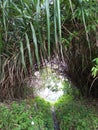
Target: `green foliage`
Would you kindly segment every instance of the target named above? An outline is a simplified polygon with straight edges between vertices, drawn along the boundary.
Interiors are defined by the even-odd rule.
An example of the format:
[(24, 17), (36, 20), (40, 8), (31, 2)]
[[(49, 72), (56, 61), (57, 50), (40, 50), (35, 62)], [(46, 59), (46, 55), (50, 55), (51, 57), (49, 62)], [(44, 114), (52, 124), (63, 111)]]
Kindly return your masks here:
[[(98, 47), (97, 49), (95, 45), (96, 41), (96, 35), (98, 20), (98, 9), (97, 11), (98, 6), (98, 2), (95, 0), (69, 0), (64, 1), (62, 0), (61, 4), (62, 10), (61, 9), (62, 13), (62, 43), (64, 44), (65, 48), (65, 50), (63, 47), (64, 57), (65, 58), (64, 60), (67, 65), (67, 71), (65, 67), (65, 72), (69, 77), (69, 78), (73, 85), (77, 87), (83, 96), (85, 95), (87, 96), (91, 85), (93, 81), (92, 75), (91, 74), (91, 70), (93, 66), (92, 63), (93, 58), (98, 56)], [(95, 91), (97, 91), (98, 85), (98, 80), (96, 80), (96, 82), (92, 88), (93, 94), (89, 93), (94, 96)], [(94, 69), (94, 73), (97, 73), (97, 69), (96, 67), (92, 69)], [(65, 13), (64, 11), (65, 9)]]
[(0, 27), (0, 55), (1, 53), (3, 48), (2, 37), (2, 32)]
[(67, 79), (67, 82), (66, 80), (64, 81), (63, 82), (63, 90), (65, 95), (69, 95), (75, 97), (76, 98), (80, 96), (80, 92), (79, 91), (76, 87), (71, 84), (71, 81), (70, 83)]
[[(3, 91), (2, 96), (4, 98), (16, 97), (14, 96), (20, 97), (20, 95), (18, 92), (22, 91), (20, 89), (23, 83), (24, 79), (28, 77), (33, 73), (36, 68), (40, 68), (40, 64), (44, 61), (44, 57), (46, 59), (50, 59), (50, 58), (53, 53), (53, 49), (51, 49), (53, 45), (52, 43), (54, 43), (54, 49), (55, 47), (55, 40), (53, 31), (54, 29), (53, 21), (53, 17), (55, 17), (56, 22), (58, 22), (58, 28), (57, 28), (59, 31), (56, 30), (56, 37), (60, 36), (59, 37), (57, 43), (61, 38), (61, 32), (60, 11), (60, 4), (59, 0), (56, 3), (55, 8), (57, 12), (56, 14), (52, 11), (50, 9), (54, 10), (53, 9), (53, 3), (51, 6), (51, 3), (47, 0), (28, 0), (15, 1), (8, 0), (4, 1), (0, 1), (0, 26), (1, 24), (0, 31), (0, 53), (3, 46), (3, 53), (0, 66), (1, 70), (0, 83), (0, 92)], [(5, 83), (6, 78), (9, 79)], [(4, 88), (8, 88), (5, 90), (4, 92)], [(1, 35), (2, 33), (2, 38), (1, 40)], [(1, 28), (2, 28), (2, 32), (1, 33)], [(52, 31), (51, 29), (52, 26)], [(52, 40), (51, 38), (52, 35)]]
[(61, 105), (61, 108), (64, 108), (65, 104), (67, 104), (73, 100), (73, 97), (70, 95), (63, 95), (63, 96), (59, 98), (59, 99), (55, 104), (56, 109), (58, 109)]
[[(98, 27), (97, 28), (98, 20), (98, 2), (95, 0), (54, 0), (53, 3), (48, 0), (14, 0), (16, 1), (8, 0), (4, 0), (0, 2), (0, 26), (1, 24), (0, 31), (0, 52), (3, 51), (2, 55), (0, 55), (0, 60), (1, 64), (0, 66), (1, 70), (0, 74), (0, 95), (2, 95), (2, 98), (14, 98), (22, 96), (19, 93), (21, 90), (24, 79), (31, 75), (35, 69), (40, 68), (41, 63), (43, 63), (45, 59), (50, 59), (54, 54), (61, 61), (63, 58), (64, 63), (66, 62), (68, 66), (68, 70), (71, 75), (71, 80), (83, 93), (85, 88), (84, 87), (87, 83), (87, 89), (89, 89), (90, 84), (88, 80), (90, 72), (87, 71), (92, 69), (87, 66), (89, 66), (93, 57), (97, 57), (96, 48), (94, 48), (95, 40), (94, 36)], [(85, 75), (85, 80), (83, 75)]]
[(98, 75), (98, 58), (96, 58), (92, 61), (95, 62), (95, 66), (93, 67), (91, 71), (92, 71), (92, 74), (94, 78)]
[(79, 130), (96, 130), (98, 127), (98, 114), (93, 112), (95, 111), (94, 110), (87, 107), (83, 105), (82, 104), (81, 102), (77, 101), (69, 101), (68, 97), (66, 98), (62, 97), (64, 98), (61, 98), (58, 102), (55, 107), (56, 111), (57, 118), (60, 126), (60, 130), (72, 130), (70, 129)]
[(28, 102), (24, 101), (19, 102), (21, 103), (14, 102), (9, 106), (8, 107), (4, 105), (3, 104), (0, 108), (0, 130), (2, 129), (3, 130), (42, 130), (40, 129), (45, 130), (51, 130), (49, 129), (53, 130), (53, 125), (52, 116), (50, 108), (50, 104), (46, 102), (43, 99), (37, 98), (34, 99), (26, 101)]

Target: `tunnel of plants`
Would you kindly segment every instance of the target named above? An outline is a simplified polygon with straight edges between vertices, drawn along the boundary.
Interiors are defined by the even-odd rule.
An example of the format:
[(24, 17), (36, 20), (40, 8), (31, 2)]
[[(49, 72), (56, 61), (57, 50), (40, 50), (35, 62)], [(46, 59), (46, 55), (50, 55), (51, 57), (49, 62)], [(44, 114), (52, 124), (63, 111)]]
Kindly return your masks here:
[(98, 98), (98, 38), (98, 1), (94, 0), (81, 0), (83, 1), (77, 0), (65, 0), (52, 1), (36, 0), (32, 1), (28, 0), (22, 0), (18, 1), (6, 0), (7, 1), (2, 0), (0, 3), (0, 100), (19, 98), (19, 99), (24, 97), (24, 92), (27, 82), (31, 81), (35, 71), (39, 71), (49, 63), (54, 64), (55, 61), (58, 66), (58, 72), (68, 79), (80, 92), (82, 96), (87, 97)]

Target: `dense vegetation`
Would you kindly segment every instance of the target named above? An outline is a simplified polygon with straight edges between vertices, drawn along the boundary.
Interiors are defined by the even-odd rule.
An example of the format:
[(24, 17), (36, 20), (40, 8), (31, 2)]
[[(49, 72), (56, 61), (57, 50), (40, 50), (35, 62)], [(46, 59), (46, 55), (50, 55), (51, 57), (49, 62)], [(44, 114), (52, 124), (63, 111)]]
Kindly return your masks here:
[(53, 123), (52, 114), (51, 112), (50, 105), (49, 103), (44, 101), (44, 100), (39, 98), (39, 97), (36, 98), (31, 100), (16, 102), (12, 102), (12, 103), (7, 105), (6, 103), (4, 106), (4, 104), (0, 106), (0, 130), (53, 130)]
[[(38, 97), (34, 98), (36, 99), (29, 99), (22, 101), (17, 101), (19, 102), (13, 101), (15, 102), (10, 102), (7, 104), (0, 104), (0, 130), (54, 130), (54, 125), (53, 118), (51, 110), (51, 104)], [(65, 95), (67, 96), (63, 96), (54, 104), (56, 113), (57, 120), (58, 122), (59, 130), (97, 130), (98, 128), (98, 112), (97, 107), (89, 106), (84, 100), (78, 101), (79, 100), (75, 101), (72, 99), (74, 99), (72, 95)]]
[(60, 130), (97, 130), (98, 128), (98, 111), (96, 112), (93, 106), (91, 109), (89, 106), (85, 105), (84, 101), (73, 101), (72, 97), (68, 95), (69, 96), (65, 96), (61, 97), (55, 105), (57, 119), (58, 119)]
[(2, 100), (6, 98), (17, 98), (22, 97), (25, 81), (26, 78), (32, 76), (35, 70), (41, 68), (46, 60), (44, 59), (50, 60), (54, 57), (56, 57), (59, 65), (62, 62), (61, 66), (63, 67), (63, 74), (66, 74), (72, 82), (80, 91), (83, 96), (90, 96), (97, 97), (98, 87), (98, 80), (97, 76), (98, 72), (98, 31), (97, 33), (98, 27), (98, 1), (94, 0), (79, 0), (75, 1), (67, 0), (56, 0), (52, 1), (46, 0), (19, 0), (21, 1), (13, 0), (2, 0), (0, 3), (0, 46), (0, 99)]
[[(53, 114), (51, 110), (52, 109), (50, 104), (39, 97), (35, 98), (34, 95), (31, 97), (26, 97), (25, 100), (19, 100), (24, 98), (26, 94), (34, 93), (33, 87), (30, 88), (29, 84), (32, 80), (32, 76), (34, 78), (34, 73), (36, 70), (40, 70), (49, 63), (49, 64), (59, 66), (55, 70), (57, 69), (63, 76), (67, 77), (69, 81), (63, 83), (64, 89), (63, 87), (64, 95), (54, 104), (54, 114), (56, 115), (59, 127), (60, 130), (98, 130), (98, 110), (96, 111), (93, 106), (91, 109), (88, 102), (86, 105), (85, 103), (75, 99), (84, 97), (97, 98), (98, 96), (98, 0), (0, 0), (0, 101), (5, 101), (2, 103), (0, 103), (0, 130), (54, 130)], [(46, 71), (42, 75), (45, 81), (44, 83), (49, 82), (49, 84), (53, 79), (56, 83), (55, 77), (58, 80), (54, 74), (50, 75), (49, 81), (46, 78)], [(58, 88), (55, 83), (54, 92)], [(10, 102), (14, 100), (17, 100), (17, 102)], [(10, 103), (5, 104), (6, 100)], [(90, 101), (91, 107), (92, 105)]]

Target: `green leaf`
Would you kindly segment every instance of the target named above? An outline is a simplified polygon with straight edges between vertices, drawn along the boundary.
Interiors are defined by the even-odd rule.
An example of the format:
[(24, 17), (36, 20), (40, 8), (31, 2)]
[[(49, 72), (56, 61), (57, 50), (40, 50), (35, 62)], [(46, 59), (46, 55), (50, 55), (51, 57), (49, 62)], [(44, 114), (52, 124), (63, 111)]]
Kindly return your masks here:
[(22, 14), (22, 12), (20, 8), (18, 8), (18, 7), (14, 2), (12, 3), (15, 8), (18, 13), (19, 11), (19, 14)]
[(45, 5), (46, 3), (46, 12), (47, 20), (47, 24), (48, 36), (48, 55), (50, 59), (50, 18), (49, 5), (49, 0), (46, 0)]
[(28, 51), (29, 59), (31, 67), (33, 67), (32, 60), (32, 56), (31, 52), (29, 39), (27, 33), (25, 33), (26, 42)]
[(61, 38), (62, 40), (61, 29), (61, 17), (60, 10), (61, 12), (60, 7), (60, 0), (57, 0), (57, 16), (58, 24), (59, 36), (60, 49), (61, 55), (63, 56), (62, 47)]
[(57, 3), (57, 0), (54, 0), (54, 29), (55, 37), (54, 35), (55, 39), (55, 42), (57, 51), (59, 52), (58, 39), (57, 26), (57, 5), (56, 7)]
[(24, 55), (24, 49), (23, 44), (24, 43), (20, 42), (20, 50), (21, 54), (22, 62), (24, 69), (26, 69), (26, 67)]
[(32, 38), (34, 43), (35, 49), (35, 53), (37, 61), (38, 67), (40, 64), (39, 55), (38, 51), (39, 53), (38, 49), (37, 40), (35, 31), (32, 23), (30, 22), (31, 29), (32, 33)]

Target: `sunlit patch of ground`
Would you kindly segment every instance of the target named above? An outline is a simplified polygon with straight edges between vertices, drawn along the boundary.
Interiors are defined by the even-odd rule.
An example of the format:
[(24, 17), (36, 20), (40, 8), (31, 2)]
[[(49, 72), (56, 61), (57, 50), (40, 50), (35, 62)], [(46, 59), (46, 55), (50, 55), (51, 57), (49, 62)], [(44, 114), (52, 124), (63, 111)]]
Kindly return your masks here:
[(39, 91), (37, 93), (39, 96), (50, 102), (55, 102), (59, 99), (58, 98), (62, 96), (63, 94), (62, 86), (59, 86), (57, 91), (52, 91), (52, 90), (48, 88), (44, 88), (43, 90), (43, 88)]
[(40, 73), (39, 71), (35, 72), (36, 80), (35, 79), (32, 83), (32, 86), (34, 86), (34, 88), (36, 95), (40, 96), (41, 97), (50, 102), (56, 102), (60, 96), (61, 97), (63, 95), (63, 91), (64, 83), (63, 85), (64, 81), (64, 77), (58, 74), (53, 70), (52, 70), (50, 66), (46, 67), (48, 68), (44, 68)]

